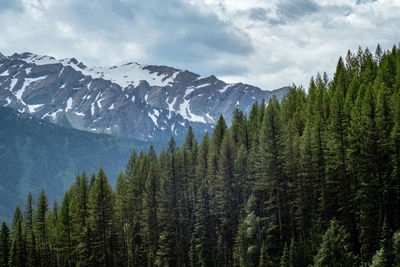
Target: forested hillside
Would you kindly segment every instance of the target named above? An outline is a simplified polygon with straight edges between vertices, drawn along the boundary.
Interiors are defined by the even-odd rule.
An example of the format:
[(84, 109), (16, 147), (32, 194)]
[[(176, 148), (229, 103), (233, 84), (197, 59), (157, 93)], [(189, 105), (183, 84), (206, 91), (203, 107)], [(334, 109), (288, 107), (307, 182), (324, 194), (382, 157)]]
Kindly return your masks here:
[(131, 153), (125, 171), (118, 175), (115, 190), (111, 187), (103, 170), (89, 177), (84, 173), (77, 176), (75, 182), (66, 193), (60, 205), (49, 203), (43, 190), (36, 203), (29, 195), (25, 207), (17, 207), (10, 229), (4, 223), (0, 235), (0, 259), (4, 265), (19, 266), (31, 265), (54, 266), (195, 266), (391, 266), (400, 264), (400, 123), (400, 50), (396, 47), (383, 53), (379, 47), (373, 55), (368, 49), (346, 54), (346, 59), (339, 58), (333, 79), (329, 81), (326, 75), (318, 75), (311, 79), (307, 93), (302, 88), (292, 87), (280, 103), (273, 97), (267, 105), (263, 102), (253, 106), (248, 118), (238, 109), (234, 111), (232, 126), (228, 129), (223, 117), (218, 120), (212, 136), (205, 135), (198, 144), (190, 128), (182, 147), (178, 148), (173, 138), (158, 156), (152, 147), (148, 152)]
[(100, 165), (112, 176), (111, 180), (114, 185), (116, 174), (123, 168), (132, 148), (144, 146), (142, 142), (117, 138), (103, 134), (95, 134), (61, 127), (26, 114), (22, 114), (13, 109), (0, 107), (0, 216), (0, 220), (11, 220), (15, 206), (24, 203), (26, 196), (30, 191), (38, 195), (42, 187), (46, 188), (50, 200), (61, 199), (65, 191), (69, 188), (76, 174), (84, 170), (92, 172), (97, 171)]

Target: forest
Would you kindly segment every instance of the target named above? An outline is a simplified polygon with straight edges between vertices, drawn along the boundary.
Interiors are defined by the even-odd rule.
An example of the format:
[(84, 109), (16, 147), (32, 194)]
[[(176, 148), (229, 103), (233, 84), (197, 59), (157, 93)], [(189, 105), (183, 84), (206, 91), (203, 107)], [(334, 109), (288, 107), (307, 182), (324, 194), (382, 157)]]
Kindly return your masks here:
[(173, 138), (158, 155), (151, 146), (148, 151), (132, 152), (125, 169), (118, 174), (115, 190), (109, 183), (106, 174), (101, 167), (97, 174), (80, 173), (59, 204), (49, 202), (43, 189), (35, 202), (29, 193), (24, 207), (17, 206), (11, 224), (3, 223), (0, 232), (0, 266), (274, 266), (400, 266), (400, 49), (395, 46), (390, 50), (384, 51), (378, 45), (374, 53), (360, 48), (355, 52), (348, 52), (345, 58), (339, 58), (333, 77), (329, 80), (326, 73), (311, 78), (308, 89), (292, 86), (281, 102), (274, 98), (267, 102), (255, 103), (248, 116), (236, 108), (230, 128), (221, 115), (211, 136), (206, 133), (198, 143), (190, 127), (184, 143), (178, 148)]

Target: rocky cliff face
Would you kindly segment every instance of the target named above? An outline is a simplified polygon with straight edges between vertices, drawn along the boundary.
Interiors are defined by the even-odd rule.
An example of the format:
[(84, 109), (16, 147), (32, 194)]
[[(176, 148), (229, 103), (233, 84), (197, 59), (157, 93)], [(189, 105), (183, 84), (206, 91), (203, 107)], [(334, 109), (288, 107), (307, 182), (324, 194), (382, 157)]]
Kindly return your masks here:
[(146, 141), (159, 141), (174, 136), (178, 139), (183, 138), (190, 124), (200, 138), (205, 131), (210, 131), (221, 113), (229, 123), (236, 105), (248, 112), (255, 101), (267, 100), (274, 94), (280, 99), (287, 90), (287, 87), (271, 91), (264, 91), (259, 88), (243, 83), (228, 84), (212, 76), (202, 77), (194, 73), (165, 66), (145, 66), (133, 62), (109, 68), (96, 67), (90, 68), (73, 58), (58, 60), (52, 57), (23, 53), (6, 57), (0, 54), (0, 106), (12, 107), (20, 112), (27, 113), (60, 125), (96, 133), (104, 133)]

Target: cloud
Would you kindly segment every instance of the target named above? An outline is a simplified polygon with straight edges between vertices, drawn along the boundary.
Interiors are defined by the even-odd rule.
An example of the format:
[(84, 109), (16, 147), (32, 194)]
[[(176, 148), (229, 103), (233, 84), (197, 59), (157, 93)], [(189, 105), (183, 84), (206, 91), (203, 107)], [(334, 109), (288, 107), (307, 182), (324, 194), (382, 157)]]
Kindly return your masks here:
[[(131, 60), (143, 61), (154, 64), (167, 64), (183, 68), (187, 65), (195, 68), (195, 62), (200, 65), (204, 62), (208, 62), (221, 53), (229, 55), (247, 55), (253, 52), (252, 44), (245, 32), (240, 29), (220, 20), (217, 15), (211, 12), (199, 12), (195, 6), (180, 0), (162, 1), (155, 0), (139, 1), (105, 0), (90, 1), (70, 0), (46, 0), (45, 2), (36, 0), (21, 0), (22, 9), (16, 11), (12, 14), (0, 15), (0, 20), (6, 23), (10, 28), (1, 30), (2, 36), (8, 36), (8, 42), (0, 43), (0, 49), (10, 52), (16, 48), (20, 51), (27, 50), (34, 52), (47, 54), (51, 53), (55, 56), (72, 56), (80, 58), (94, 64), (117, 64)], [(205, 71), (196, 67), (194, 71)]]
[(317, 12), (320, 8), (318, 4), (312, 0), (294, 1), (287, 0), (283, 1), (280, 1), (277, 5), (278, 11), (282, 18), (284, 19), (288, 19), (292, 20), (301, 17), (309, 15), (309, 14)]
[(95, 65), (110, 66), (132, 61), (147, 64), (161, 64), (189, 70), (204, 75), (213, 74), (230, 82), (245, 82), (269, 89), (280, 87), (293, 83), (303, 84), (306, 88), (312, 74), (326, 71), (331, 75), (340, 55), (344, 56), (348, 49), (356, 50), (359, 45), (374, 50), (378, 42), (387, 50), (399, 42), (396, 38), (399, 26), (400, 6), (399, 1), (383, 0), (374, 1), (370, 0), (321, 0), (317, 2), (313, 0), (294, 1), (284, 0), (234, 0), (171, 0), (167, 1), (151, 0), (144, 1), (132, 0), (0, 0), (0, 52), (7, 55), (17, 52), (29, 51), (40, 54), (48, 54), (59, 58), (66, 57), (75, 57), (89, 66)]

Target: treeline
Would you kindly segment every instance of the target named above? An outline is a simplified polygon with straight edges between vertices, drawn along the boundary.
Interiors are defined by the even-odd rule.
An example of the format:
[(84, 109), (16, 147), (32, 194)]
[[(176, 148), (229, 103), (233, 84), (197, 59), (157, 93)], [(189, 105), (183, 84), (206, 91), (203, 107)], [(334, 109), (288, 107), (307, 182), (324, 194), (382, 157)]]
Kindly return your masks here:
[(66, 193), (59, 208), (56, 202), (50, 211), (46, 193), (42, 191), (35, 205), (29, 194), (24, 212), (17, 206), (10, 229), (3, 223), (0, 235), (0, 266), (9, 266), (395, 266), (400, 266), (400, 187), (400, 50), (396, 48), (383, 52), (378, 45), (374, 55), (367, 49), (348, 54), (344, 60), (340, 58), (333, 78), (330, 82), (325, 74), (311, 79), (307, 95), (302, 88), (292, 87), (280, 103), (274, 97), (267, 103), (254, 104), (248, 118), (236, 108), (229, 130), (222, 116), (218, 121), (211, 137), (205, 134), (199, 145), (190, 127), (182, 148), (177, 148), (173, 137), (166, 148), (158, 156), (152, 147), (146, 152), (132, 153), (125, 170), (118, 175), (115, 190), (111, 187), (103, 170), (88, 178), (85, 173), (77, 176), (75, 182)]

